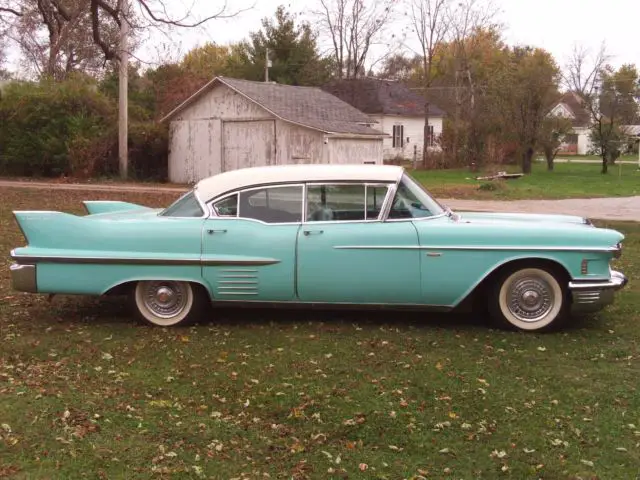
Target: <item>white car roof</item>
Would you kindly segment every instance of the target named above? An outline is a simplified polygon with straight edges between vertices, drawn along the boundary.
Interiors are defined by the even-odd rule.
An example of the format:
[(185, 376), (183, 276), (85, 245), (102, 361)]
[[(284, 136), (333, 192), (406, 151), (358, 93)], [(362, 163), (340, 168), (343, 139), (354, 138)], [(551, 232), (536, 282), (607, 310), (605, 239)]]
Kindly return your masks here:
[(346, 164), (298, 164), (247, 168), (234, 170), (203, 179), (196, 184), (195, 188), (202, 201), (208, 201), (226, 192), (260, 185), (284, 182), (290, 183), (295, 182), (351, 181), (390, 182), (397, 182), (401, 177), (404, 171), (403, 167), (390, 165)]

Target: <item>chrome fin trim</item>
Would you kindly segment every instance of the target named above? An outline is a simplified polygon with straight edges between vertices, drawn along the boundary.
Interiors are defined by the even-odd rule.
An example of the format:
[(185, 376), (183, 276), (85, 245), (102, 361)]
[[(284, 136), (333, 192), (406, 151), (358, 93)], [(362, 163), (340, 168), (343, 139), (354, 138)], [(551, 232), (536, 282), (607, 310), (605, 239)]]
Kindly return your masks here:
[(184, 258), (157, 258), (123, 257), (85, 257), (34, 255), (19, 255), (11, 251), (11, 258), (19, 264), (47, 263), (113, 265), (111, 264), (142, 265), (170, 265), (174, 266), (178, 265), (207, 266), (238, 266), (242, 265), (251, 266), (266, 266), (280, 263), (280, 260), (271, 258), (247, 259), (218, 259)]
[(400, 249), (426, 250), (439, 250), (462, 251), (561, 251), (565, 251), (589, 253), (602, 253), (613, 252), (617, 249), (613, 247), (564, 247), (560, 246), (556, 247), (550, 246), (510, 246), (488, 245), (458, 245), (454, 246), (448, 245), (427, 245), (423, 246), (419, 245), (338, 245), (333, 247), (335, 249)]

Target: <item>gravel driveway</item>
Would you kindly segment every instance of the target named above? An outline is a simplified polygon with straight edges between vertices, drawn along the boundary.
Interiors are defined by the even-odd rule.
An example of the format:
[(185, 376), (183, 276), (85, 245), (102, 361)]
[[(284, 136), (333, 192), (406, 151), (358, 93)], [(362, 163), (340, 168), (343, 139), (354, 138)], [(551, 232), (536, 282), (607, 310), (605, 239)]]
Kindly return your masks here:
[(524, 200), (510, 201), (442, 199), (441, 202), (447, 205), (453, 210), (463, 211), (465, 210), (528, 213), (543, 213), (577, 215), (594, 219), (607, 220), (632, 221), (640, 222), (640, 196), (632, 197), (599, 198), (581, 199), (547, 200)]
[[(457, 211), (485, 211), (531, 213), (552, 213), (584, 216), (594, 219), (628, 221), (635, 221), (640, 222), (640, 196), (628, 197), (579, 199), (553, 200), (522, 200), (512, 201), (437, 199)], [(0, 187), (50, 189), (84, 190), (88, 192), (96, 191), (131, 192), (146, 192), (151, 193), (158, 192), (178, 194), (186, 190), (182, 188), (148, 186), (137, 184), (73, 184), (38, 182), (25, 182), (0, 180)]]

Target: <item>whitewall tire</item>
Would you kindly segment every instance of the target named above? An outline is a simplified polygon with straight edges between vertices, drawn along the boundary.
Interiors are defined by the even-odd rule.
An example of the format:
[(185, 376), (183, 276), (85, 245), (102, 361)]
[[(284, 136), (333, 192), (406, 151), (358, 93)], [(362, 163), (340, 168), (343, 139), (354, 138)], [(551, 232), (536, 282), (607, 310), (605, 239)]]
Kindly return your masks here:
[(525, 331), (542, 331), (557, 327), (566, 318), (567, 304), (566, 290), (558, 276), (546, 268), (528, 267), (511, 270), (501, 275), (492, 290), (489, 301), (489, 308), (492, 318), (498, 326)]
[(169, 327), (186, 325), (192, 322), (197, 314), (200, 306), (200, 292), (190, 282), (166, 280), (137, 281), (131, 297), (132, 303), (138, 317), (143, 321), (154, 326)]

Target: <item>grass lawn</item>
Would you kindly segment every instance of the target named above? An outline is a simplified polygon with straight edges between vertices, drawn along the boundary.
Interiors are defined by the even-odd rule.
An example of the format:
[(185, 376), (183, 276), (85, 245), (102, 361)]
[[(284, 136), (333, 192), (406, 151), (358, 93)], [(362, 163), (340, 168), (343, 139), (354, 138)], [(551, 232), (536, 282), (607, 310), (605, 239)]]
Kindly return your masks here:
[[(532, 174), (514, 180), (486, 181), (478, 181), (474, 177), (484, 175), (463, 169), (455, 170), (419, 170), (411, 172), (436, 196), (442, 198), (463, 198), (515, 200), (524, 199), (554, 199), (629, 196), (640, 195), (640, 172), (636, 164), (622, 164), (611, 166), (607, 175), (600, 174), (600, 164), (557, 163), (553, 172), (546, 171), (546, 164), (534, 163)], [(517, 168), (511, 169), (505, 167), (504, 170), (518, 172)]]
[[(8, 250), (24, 243), (11, 215), (11, 209), (50, 209), (80, 212), (84, 192), (24, 190), (0, 188), (0, 249), (3, 253), (0, 270), (0, 476), (22, 479), (121, 478), (336, 478), (631, 479), (640, 474), (640, 394), (637, 390), (640, 365), (640, 250), (640, 224), (615, 224), (627, 234), (625, 253), (617, 263), (632, 281), (612, 308), (558, 333), (536, 335), (490, 330), (480, 318), (412, 313), (321, 312), (264, 310), (220, 311), (215, 319), (194, 327), (177, 329), (148, 328), (131, 322), (120, 299), (55, 298), (51, 304), (41, 297), (10, 291)], [(92, 199), (120, 199), (152, 205), (165, 204), (176, 196), (97, 193)]]

